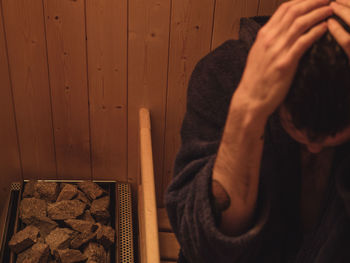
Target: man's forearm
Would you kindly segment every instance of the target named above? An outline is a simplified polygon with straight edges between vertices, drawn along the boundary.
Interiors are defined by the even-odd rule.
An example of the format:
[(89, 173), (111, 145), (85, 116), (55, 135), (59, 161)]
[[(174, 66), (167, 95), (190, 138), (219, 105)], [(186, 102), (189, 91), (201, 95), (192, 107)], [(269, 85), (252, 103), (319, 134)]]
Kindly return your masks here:
[(239, 235), (248, 229), (251, 224), (255, 209), (258, 192), (260, 166), (264, 139), (263, 135), (267, 117), (263, 114), (259, 113), (258, 109), (254, 109), (247, 104), (243, 104), (238, 96), (232, 99), (221, 142), (215, 164), (213, 170), (213, 177), (212, 192), (217, 206), (216, 210), (221, 210), (221, 217), (220, 228), (222, 232), (231, 235)]

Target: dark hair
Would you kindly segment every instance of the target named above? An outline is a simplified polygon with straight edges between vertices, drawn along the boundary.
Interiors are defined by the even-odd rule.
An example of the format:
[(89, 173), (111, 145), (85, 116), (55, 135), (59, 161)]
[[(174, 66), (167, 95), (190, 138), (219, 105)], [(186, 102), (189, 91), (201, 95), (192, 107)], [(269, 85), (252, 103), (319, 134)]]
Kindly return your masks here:
[[(350, 125), (350, 70), (349, 59), (345, 52), (328, 31), (308, 49), (301, 59), (295, 76), (284, 104), (291, 115), (294, 126), (298, 129), (306, 131), (309, 139), (315, 141), (324, 137), (334, 135)], [(350, 27), (335, 15), (334, 18), (350, 33)]]

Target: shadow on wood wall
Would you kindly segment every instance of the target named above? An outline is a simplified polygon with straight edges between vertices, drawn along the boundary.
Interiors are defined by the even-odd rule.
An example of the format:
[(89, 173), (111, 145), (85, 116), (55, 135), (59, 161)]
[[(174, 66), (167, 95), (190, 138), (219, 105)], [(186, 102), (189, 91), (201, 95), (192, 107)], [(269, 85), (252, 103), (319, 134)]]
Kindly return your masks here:
[[(277, 0), (78, 0), (0, 0), (0, 163), (1, 183), (0, 200), (5, 200), (10, 182), (26, 179), (91, 179), (128, 181), (136, 186), (139, 174), (138, 125), (138, 108), (148, 107), (151, 113), (154, 162), (158, 205), (162, 207), (163, 195), (172, 175), (173, 164), (180, 142), (179, 132), (186, 105), (186, 93), (188, 81), (194, 67), (199, 59), (228, 39), (237, 38), (240, 17), (271, 14), (282, 1)], [(0, 210), (4, 204), (0, 201)]]

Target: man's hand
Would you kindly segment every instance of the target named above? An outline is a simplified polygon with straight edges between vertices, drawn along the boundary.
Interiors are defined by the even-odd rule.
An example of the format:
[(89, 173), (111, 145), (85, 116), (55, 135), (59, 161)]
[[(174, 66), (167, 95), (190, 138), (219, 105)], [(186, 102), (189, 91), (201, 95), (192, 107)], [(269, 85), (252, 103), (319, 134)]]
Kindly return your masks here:
[[(328, 19), (328, 27), (330, 32), (334, 37), (339, 44), (344, 50), (350, 59), (350, 34), (334, 19)], [(350, 1), (348, 0), (335, 0), (337, 1), (331, 3), (330, 5), (336, 15), (340, 17), (344, 22), (350, 26)]]
[(308, 48), (327, 31), (327, 21), (321, 22), (334, 13), (329, 4), (329, 0), (294, 0), (282, 4), (273, 15), (268, 22), (259, 32), (256, 40), (249, 53), (246, 66), (239, 86), (235, 94), (236, 99), (241, 101), (242, 105), (248, 105), (248, 107), (258, 108), (267, 117), (274, 112), (277, 107), (284, 101), (294, 76), (300, 59)]

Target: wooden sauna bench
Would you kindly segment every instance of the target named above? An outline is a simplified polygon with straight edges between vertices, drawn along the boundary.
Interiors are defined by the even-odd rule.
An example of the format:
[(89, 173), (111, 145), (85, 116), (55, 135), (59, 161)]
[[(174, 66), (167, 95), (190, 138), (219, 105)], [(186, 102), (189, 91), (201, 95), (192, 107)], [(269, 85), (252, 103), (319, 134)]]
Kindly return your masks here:
[(156, 209), (156, 201), (154, 175), (152, 148), (150, 114), (148, 109), (141, 108), (139, 112), (140, 134), (140, 151), (141, 173), (141, 181), (138, 187), (138, 208), (139, 230), (139, 245), (140, 263), (165, 263), (176, 262), (177, 260), (180, 247), (171, 228), (167, 215), (166, 210), (163, 208)]

